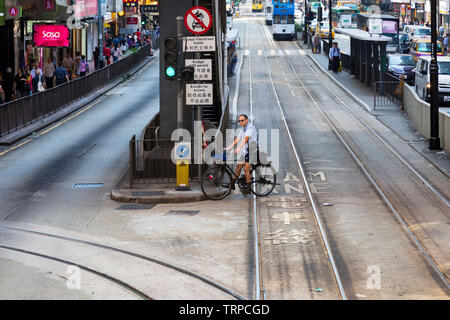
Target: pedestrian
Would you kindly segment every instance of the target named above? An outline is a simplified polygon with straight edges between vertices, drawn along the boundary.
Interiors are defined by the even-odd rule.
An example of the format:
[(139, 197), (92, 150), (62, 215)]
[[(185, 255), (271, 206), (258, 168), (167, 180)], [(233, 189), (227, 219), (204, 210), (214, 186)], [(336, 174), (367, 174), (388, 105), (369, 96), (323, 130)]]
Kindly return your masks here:
[(42, 76), (43, 73), (41, 69), (37, 66), (35, 60), (33, 60), (31, 61), (30, 72), (31, 76), (34, 77), (36, 76), (36, 70), (40, 70), (39, 71)]
[(331, 62), (332, 66), (332, 69), (334, 73), (337, 73), (340, 65), (341, 55), (339, 47), (338, 49), (338, 44), (337, 42), (333, 42), (333, 45), (329, 53), (329, 58)]
[(63, 61), (63, 67), (66, 68), (67, 71), (69, 75), (69, 78), (71, 78), (73, 72), (74, 64), (73, 60), (70, 56), (69, 53), (66, 53), (66, 56)]
[(4, 103), (3, 97), (4, 93), (1, 83), (0, 86), (0, 105)]
[(100, 69), (99, 64), (99, 59), (100, 51), (98, 47), (95, 47), (94, 51), (93, 52), (93, 56), (94, 60), (95, 70), (96, 70)]
[(444, 48), (444, 52), (447, 53), (448, 47), (448, 39), (449, 35), (447, 34), (444, 38), (443, 44)]
[(106, 45), (103, 49), (103, 55), (106, 60), (108, 66), (109, 64), (110, 66), (110, 63), (111, 49), (107, 46)]
[(27, 92), (26, 93), (27, 96), (32, 94), (32, 78), (30, 67), (28, 67), (25, 69), (25, 73), (26, 79), (27, 79), (25, 88)]
[(227, 50), (227, 66), (228, 64), (227, 71), (227, 76), (230, 77), (232, 76), (233, 64), (235, 49), (235, 47), (231, 43), (230, 45)]
[(116, 35), (112, 41), (113, 48), (114, 47), (118, 47), (119, 45), (119, 40), (117, 36)]
[(44, 65), (44, 74), (46, 86), (47, 89), (53, 88), (54, 74), (54, 72), (56, 69), (51, 57), (49, 57)]
[(320, 51), (320, 40), (318, 34), (315, 34), (313, 40), (315, 51), (315, 53), (319, 53)]
[(79, 75), (81, 77), (82, 77), (86, 76), (89, 72), (89, 65), (87, 61), (85, 60), (85, 56), (83, 55), (81, 55), (81, 58), (78, 65)]
[(113, 58), (113, 62), (114, 62), (118, 61), (121, 56), (121, 51), (119, 47), (113, 47), (111, 51), (111, 54)]
[(3, 88), (5, 95), (5, 102), (8, 102), (12, 100), (13, 91), (14, 83), (14, 76), (12, 70), (12, 68), (8, 67), (6, 70), (6, 72), (3, 77)]
[(3, 89), (3, 75), (0, 71), (0, 104), (3, 104), (5, 101), (5, 97), (4, 99), (5, 93)]
[(121, 43), (120, 47), (122, 56), (124, 56), (126, 51), (127, 51), (126, 41), (124, 40), (122, 40)]
[(28, 84), (26, 75), (24, 73), (21, 68), (18, 68), (17, 73), (14, 78), (15, 86), (15, 92), (16, 98), (21, 98), (28, 95), (28, 94), (31, 89), (32, 88), (27, 88)]
[(56, 84), (57, 86), (64, 83), (69, 82), (69, 74), (66, 68), (60, 63), (58, 68), (56, 69), (54, 73), (56, 80)]
[(33, 94), (36, 93), (40, 92), (45, 91), (44, 81), (44, 77), (41, 74), (39, 70), (36, 70), (35, 75), (36, 76), (32, 78), (32, 86)]

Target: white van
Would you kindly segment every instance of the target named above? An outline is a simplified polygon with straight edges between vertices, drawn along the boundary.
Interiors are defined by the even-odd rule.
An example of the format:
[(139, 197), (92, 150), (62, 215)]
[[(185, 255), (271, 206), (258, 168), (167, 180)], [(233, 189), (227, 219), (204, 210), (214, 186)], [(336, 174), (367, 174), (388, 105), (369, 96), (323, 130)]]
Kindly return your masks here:
[(431, 38), (431, 28), (425, 26), (413, 25), (406, 25), (404, 29), (404, 32), (407, 33), (410, 39), (413, 37), (422, 38)]
[[(415, 89), (420, 98), (426, 101), (430, 102), (430, 89), (431, 85), (429, 68), (430, 64), (431, 58), (430, 56), (419, 57), (416, 66), (416, 68), (412, 70), (415, 72)], [(444, 56), (438, 56), (438, 62), (439, 72), (438, 79), (439, 85), (438, 89), (439, 103), (446, 102), (450, 102), (450, 57)]]

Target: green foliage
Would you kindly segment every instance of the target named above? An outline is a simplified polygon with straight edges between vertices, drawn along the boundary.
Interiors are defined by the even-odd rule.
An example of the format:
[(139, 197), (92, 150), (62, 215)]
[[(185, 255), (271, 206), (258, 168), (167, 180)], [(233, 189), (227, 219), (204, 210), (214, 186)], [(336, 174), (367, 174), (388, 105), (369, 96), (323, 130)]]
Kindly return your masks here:
[(303, 30), (303, 25), (300, 25), (300, 24), (296, 22), (295, 25), (295, 32), (302, 32)]

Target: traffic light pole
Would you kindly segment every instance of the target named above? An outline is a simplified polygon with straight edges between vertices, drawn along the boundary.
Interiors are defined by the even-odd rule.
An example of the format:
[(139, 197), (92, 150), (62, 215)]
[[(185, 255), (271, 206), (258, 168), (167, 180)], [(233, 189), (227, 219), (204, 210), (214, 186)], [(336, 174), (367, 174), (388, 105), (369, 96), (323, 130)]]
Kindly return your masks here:
[(178, 75), (177, 84), (177, 128), (179, 129), (183, 128), (183, 87), (183, 81), (181, 77), (181, 73), (183, 66), (183, 39), (182, 41), (183, 33), (182, 35), (183, 19), (185, 19), (181, 16), (177, 16), (177, 63), (176, 70), (177, 68), (176, 74)]
[(430, 87), (431, 92), (430, 107), (430, 135), (429, 150), (440, 150), (439, 125), (439, 115), (438, 86), (439, 82), (438, 75), (437, 50), (437, 29), (436, 6), (436, 0), (431, 0), (431, 44), (430, 78), (431, 88)]

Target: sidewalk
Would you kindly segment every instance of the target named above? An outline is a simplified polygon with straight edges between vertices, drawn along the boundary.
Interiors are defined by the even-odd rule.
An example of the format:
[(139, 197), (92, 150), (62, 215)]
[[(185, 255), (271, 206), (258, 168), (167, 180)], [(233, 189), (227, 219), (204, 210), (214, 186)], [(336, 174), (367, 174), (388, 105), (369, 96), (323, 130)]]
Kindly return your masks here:
[(297, 41), (298, 44), (318, 67), (345, 91), (349, 94), (349, 96), (364, 108), (369, 113), (381, 122), (403, 140), (445, 174), (450, 177), (450, 156), (443, 151), (438, 152), (428, 150), (428, 142), (415, 128), (412, 122), (404, 111), (393, 107), (378, 107), (374, 111), (373, 104), (373, 87), (369, 87), (357, 78), (351, 78), (350, 74), (345, 71), (335, 74), (330, 70), (328, 70), (328, 57), (323, 53), (317, 54), (313, 54), (311, 49), (304, 49), (306, 48), (301, 41)]
[[(35, 121), (27, 126), (0, 137), (0, 146), (10, 146), (19, 141), (49, 126), (91, 103), (107, 92), (115, 87), (120, 83), (126, 80), (122, 75), (114, 80), (84, 97), (77, 100), (68, 105), (63, 107), (52, 114)], [(131, 75), (138, 71), (146, 64), (154, 59), (160, 54), (147, 57), (144, 61), (136, 66), (127, 73)]]

